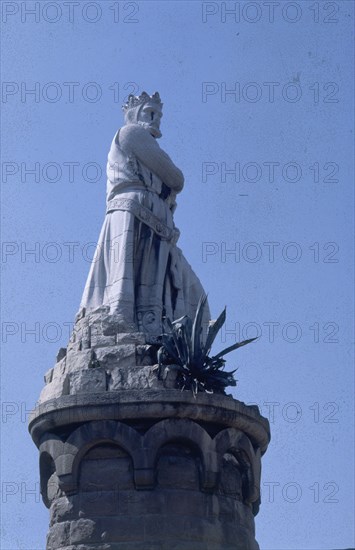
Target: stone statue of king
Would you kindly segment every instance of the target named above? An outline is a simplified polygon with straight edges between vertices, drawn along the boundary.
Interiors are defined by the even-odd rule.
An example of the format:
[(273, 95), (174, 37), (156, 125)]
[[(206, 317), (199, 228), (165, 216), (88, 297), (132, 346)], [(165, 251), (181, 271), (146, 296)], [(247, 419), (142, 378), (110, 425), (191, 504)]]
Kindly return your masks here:
[[(162, 105), (159, 93), (155, 93), (151, 96), (144, 92), (139, 96), (130, 95), (124, 106), (125, 125), (117, 131), (109, 151), (107, 167), (107, 206), (105, 218), (82, 298), (80, 309), (93, 310), (106, 306), (110, 314), (119, 319), (123, 331), (132, 332), (137, 331), (159, 336), (162, 331), (162, 319), (165, 314), (172, 320), (186, 315), (193, 319), (199, 300), (204, 293), (201, 283), (177, 245), (179, 230), (174, 226), (173, 214), (176, 207), (176, 196), (183, 188), (185, 176), (156, 141), (161, 137), (160, 125), (162, 114)], [(204, 312), (204, 321), (207, 326), (210, 316), (207, 303)]]

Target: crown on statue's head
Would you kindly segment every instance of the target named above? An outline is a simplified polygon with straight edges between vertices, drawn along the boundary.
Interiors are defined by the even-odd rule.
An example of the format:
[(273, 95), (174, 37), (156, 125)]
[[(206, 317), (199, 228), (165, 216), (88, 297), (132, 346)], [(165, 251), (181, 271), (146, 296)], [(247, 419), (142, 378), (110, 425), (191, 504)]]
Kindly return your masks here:
[(141, 95), (135, 96), (132, 94), (129, 95), (126, 103), (122, 107), (122, 111), (126, 112), (130, 109), (146, 103), (155, 103), (161, 108), (163, 104), (162, 104), (159, 92), (156, 92), (151, 96), (147, 93), (144, 90)]

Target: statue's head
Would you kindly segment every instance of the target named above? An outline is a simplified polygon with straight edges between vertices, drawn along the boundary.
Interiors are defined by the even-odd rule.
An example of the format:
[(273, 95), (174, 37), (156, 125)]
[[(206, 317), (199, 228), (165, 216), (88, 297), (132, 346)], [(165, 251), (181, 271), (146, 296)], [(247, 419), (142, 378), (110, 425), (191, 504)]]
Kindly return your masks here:
[(126, 103), (122, 106), (125, 116), (125, 124), (140, 124), (145, 128), (156, 138), (161, 138), (160, 123), (162, 115), (162, 103), (158, 92), (156, 92), (151, 96), (145, 92), (142, 92), (142, 94), (138, 96), (130, 94)]

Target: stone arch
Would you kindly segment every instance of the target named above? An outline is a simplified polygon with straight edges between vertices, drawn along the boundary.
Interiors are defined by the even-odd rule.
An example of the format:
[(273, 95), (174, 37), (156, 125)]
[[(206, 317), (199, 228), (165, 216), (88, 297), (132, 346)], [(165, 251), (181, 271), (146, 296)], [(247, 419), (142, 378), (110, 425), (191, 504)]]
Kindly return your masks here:
[(63, 452), (64, 443), (58, 436), (54, 434), (49, 432), (44, 435), (40, 441), (39, 445), (39, 449), (40, 455), (44, 452), (48, 453), (55, 462), (57, 457), (61, 455)]
[(78, 467), (77, 478), (77, 486), (82, 498), (82, 506), (84, 507), (87, 500), (92, 504), (94, 500), (102, 498), (103, 493), (110, 493), (114, 499), (118, 498), (119, 491), (126, 490), (134, 490), (134, 470), (132, 457), (115, 441), (109, 441), (99, 442), (90, 448), (81, 459)]
[(182, 442), (195, 448), (200, 456), (202, 465), (201, 482), (201, 488), (205, 490), (211, 490), (215, 485), (217, 480), (218, 464), (213, 441), (207, 432), (200, 425), (193, 421), (188, 419), (178, 419), (173, 418), (160, 421), (150, 428), (143, 439), (145, 467), (154, 470), (157, 461), (159, 450), (165, 445), (172, 442)]
[(63, 453), (56, 458), (57, 473), (63, 489), (69, 492), (73, 492), (77, 491), (79, 466), (81, 461), (87, 452), (92, 448), (101, 444), (110, 443), (122, 448), (131, 457), (134, 466), (137, 461), (139, 461), (141, 446), (141, 438), (140, 434), (130, 427), (120, 422), (102, 420), (104, 421), (95, 421), (86, 423), (75, 430), (68, 438), (63, 447)]
[(40, 490), (43, 502), (48, 509), (51, 503), (48, 494), (48, 483), (51, 477), (56, 471), (55, 467), (55, 463), (51, 454), (46, 451), (42, 451), (40, 454)]
[(40, 490), (44, 504), (48, 509), (50, 506), (50, 501), (48, 493), (48, 484), (51, 477), (56, 471), (56, 464), (55, 462), (58, 456), (60, 456), (63, 451), (63, 442), (58, 436), (52, 433), (46, 433), (42, 438), (39, 445), (39, 458), (40, 480)]
[(248, 437), (242, 432), (234, 428), (228, 428), (223, 430), (214, 438), (219, 464), (221, 470), (223, 458), (226, 453), (232, 453), (241, 464), (246, 476), (246, 485), (244, 488), (244, 494), (245, 502), (250, 503), (256, 502), (260, 496), (260, 470), (261, 466), (260, 457), (260, 449), (256, 453)]

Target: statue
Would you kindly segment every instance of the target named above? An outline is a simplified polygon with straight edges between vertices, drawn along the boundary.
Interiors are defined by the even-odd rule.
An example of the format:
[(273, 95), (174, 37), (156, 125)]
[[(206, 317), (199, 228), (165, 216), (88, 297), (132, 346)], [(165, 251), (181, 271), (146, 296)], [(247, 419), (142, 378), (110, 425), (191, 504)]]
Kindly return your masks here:
[(30, 419), (30, 432), (40, 452), (40, 485), (43, 501), (50, 510), (51, 521), (47, 539), (47, 550), (117, 549), (178, 548), (258, 549), (253, 516), (259, 509), (261, 459), (270, 439), (269, 422), (259, 415), (258, 407), (245, 405), (224, 392), (228, 386), (236, 386), (234, 371), (226, 372), (224, 355), (256, 339), (234, 343), (218, 353), (211, 352), (214, 341), (226, 318), (226, 309), (204, 329), (209, 318), (207, 298), (199, 281), (176, 244), (179, 234), (173, 220), (177, 194), (182, 190), (184, 180), (181, 172), (157, 143), (160, 133), (161, 104), (159, 94), (130, 96), (124, 108), (126, 124), (116, 133), (108, 156), (107, 211), (71, 338), (66, 348), (60, 348), (55, 365), (45, 373), (45, 385)]
[[(151, 96), (144, 92), (139, 96), (130, 95), (124, 106), (125, 124), (115, 135), (108, 155), (107, 172), (107, 208), (95, 255), (92, 262), (80, 307), (90, 311), (107, 305), (110, 314), (120, 320), (122, 331), (131, 332), (138, 331), (157, 336), (162, 333), (162, 320), (164, 316), (174, 321), (185, 315), (194, 318), (199, 301), (204, 292), (202, 285), (176, 243), (179, 237), (179, 230), (175, 227), (173, 216), (176, 206), (176, 195), (183, 190), (184, 176), (158, 144), (157, 139), (161, 137), (160, 125), (162, 114), (162, 105), (159, 93), (155, 93)], [(206, 327), (210, 317), (208, 303), (204, 309), (204, 321)]]

